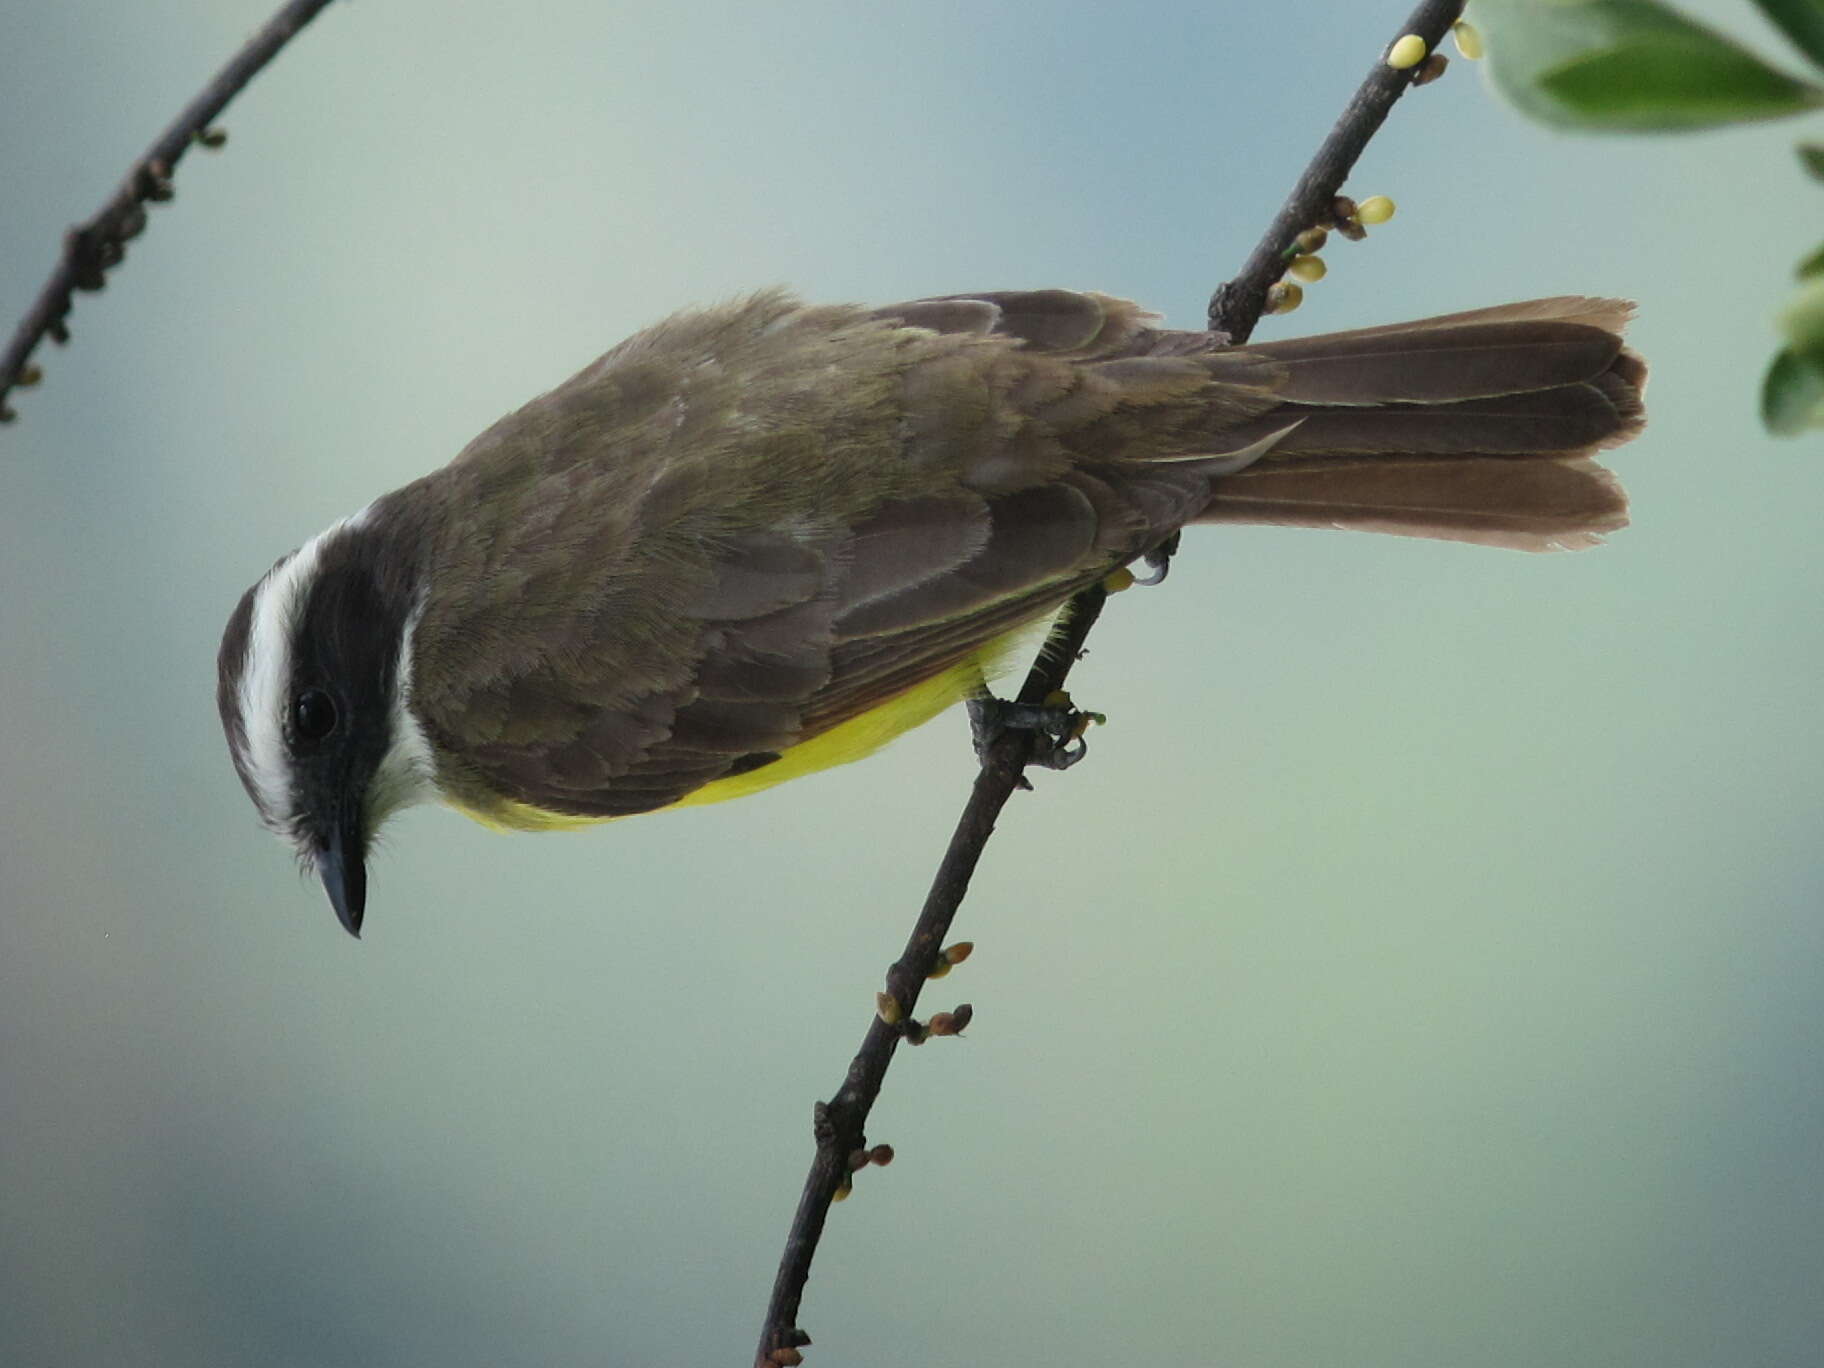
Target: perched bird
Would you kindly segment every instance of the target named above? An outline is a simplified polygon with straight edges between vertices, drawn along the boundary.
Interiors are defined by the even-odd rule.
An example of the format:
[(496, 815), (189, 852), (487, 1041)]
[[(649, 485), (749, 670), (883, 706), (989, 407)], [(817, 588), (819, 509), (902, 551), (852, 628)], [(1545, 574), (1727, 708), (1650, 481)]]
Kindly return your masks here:
[(1229, 348), (1208, 334), (1168, 331), (1131, 302), (1057, 290), (931, 298), (880, 309), (805, 306), (781, 291), (674, 317), (643, 331), (484, 432), (443, 468), (380, 498), (283, 558), (239, 600), (220, 646), (218, 703), (233, 762), (264, 823), (292, 843), (351, 933), (363, 922), (366, 854), (380, 824), (401, 806), (435, 797), (497, 828), (549, 828), (735, 796), (862, 755), (973, 691), (1018, 630), (1193, 524), (1232, 522), (1354, 528), (1531, 550), (1582, 548), (1626, 523), (1623, 491), (1589, 456), (1638, 432), (1645, 367), (1619, 337), (1631, 309), (1621, 302), (1567, 296), (1312, 338)]

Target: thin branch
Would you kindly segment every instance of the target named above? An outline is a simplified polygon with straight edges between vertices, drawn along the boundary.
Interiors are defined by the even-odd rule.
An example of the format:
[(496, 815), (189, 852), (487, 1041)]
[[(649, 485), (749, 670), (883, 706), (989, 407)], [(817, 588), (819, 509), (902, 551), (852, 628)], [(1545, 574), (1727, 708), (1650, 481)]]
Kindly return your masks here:
[[(771, 1351), (809, 1343), (796, 1328), (797, 1312), (830, 1204), (851, 1178), (850, 1156), (865, 1147), (865, 1123), (899, 1043), (918, 1030), (912, 1015), (1002, 808), (1021, 782), (1033, 745), (1033, 733), (1010, 729), (1002, 731), (987, 749), (972, 790), (901, 957), (888, 969), (886, 990), (902, 1014), (900, 1024), (889, 1024), (876, 1013), (835, 1097), (816, 1108), (817, 1151), (805, 1183), (773, 1287), (756, 1362), (765, 1364)], [(1035, 662), (1017, 697), (1020, 703), (1041, 705), (1062, 685), (1102, 607), (1105, 593), (1099, 586), (1073, 599), (1061, 626)]]
[[(1285, 204), (1236, 277), (1217, 288), (1210, 300), (1207, 326), (1238, 344), (1248, 339), (1263, 310), (1269, 289), (1285, 272), (1288, 248), (1302, 231), (1329, 219), (1333, 200), (1364, 149), (1412, 80), (1417, 68), (1397, 69), (1388, 65), (1384, 55), (1377, 60), (1290, 194)], [(1464, 0), (1426, 0), (1415, 9), (1395, 38), (1414, 33), (1424, 40), (1426, 52), (1433, 52), (1463, 12)]]
[[(852, 1157), (865, 1150), (865, 1123), (901, 1039), (920, 1038), (912, 1014), (1003, 806), (1020, 786), (1034, 750), (1031, 733), (1007, 730), (990, 745), (902, 956), (888, 970), (886, 991), (902, 1018), (894, 1025), (875, 1015), (835, 1097), (815, 1110), (816, 1151), (788, 1235), (771, 1294), (755, 1360), (758, 1368), (792, 1359), (772, 1356), (810, 1343), (796, 1322), (805, 1286), (830, 1205), (853, 1179)], [(1388, 67), (1382, 58), (1363, 83), (1239, 276), (1220, 287), (1211, 298), (1210, 325), (1238, 342), (1247, 337), (1261, 314), (1269, 286), (1284, 272), (1284, 250), (1298, 233), (1323, 216), (1362, 150), (1415, 73)], [(1035, 662), (1017, 697), (1021, 703), (1041, 704), (1063, 686), (1103, 605), (1105, 591), (1099, 586), (1075, 597), (1061, 614), (1061, 624)], [(1395, 36), (1418, 33), (1431, 51), (1462, 12), (1463, 0), (1427, 0)]]
[(60, 260), (0, 356), (0, 422), (14, 417), (5, 400), (15, 387), (36, 382), (36, 368), (28, 372), (30, 357), (45, 336), (62, 345), (70, 336), (66, 320), (76, 290), (95, 291), (104, 287), (106, 271), (123, 260), (126, 243), (143, 231), (147, 221), (145, 202), (171, 199), (173, 169), (194, 143), (218, 146), (222, 136), (210, 127), (214, 119), (269, 61), (332, 0), (290, 0), (244, 45), (129, 170), (116, 192), (91, 219), (66, 231)]

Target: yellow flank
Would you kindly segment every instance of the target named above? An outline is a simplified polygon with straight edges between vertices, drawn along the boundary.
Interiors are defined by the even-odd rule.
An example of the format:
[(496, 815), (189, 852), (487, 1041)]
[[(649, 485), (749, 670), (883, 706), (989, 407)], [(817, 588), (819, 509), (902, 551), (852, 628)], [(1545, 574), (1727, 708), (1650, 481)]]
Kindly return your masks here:
[[(993, 677), (1010, 649), (1031, 631), (1024, 626), (989, 642), (956, 666), (916, 684), (862, 714), (784, 751), (779, 759), (751, 771), (717, 780), (689, 793), (668, 807), (694, 806), (745, 796), (820, 770), (862, 759), (902, 734), (926, 722), (978, 690), (984, 678)], [(499, 830), (542, 830), (569, 829), (612, 820), (550, 811), (505, 798), (496, 806), (485, 810), (454, 802), (450, 805), (484, 826)]]

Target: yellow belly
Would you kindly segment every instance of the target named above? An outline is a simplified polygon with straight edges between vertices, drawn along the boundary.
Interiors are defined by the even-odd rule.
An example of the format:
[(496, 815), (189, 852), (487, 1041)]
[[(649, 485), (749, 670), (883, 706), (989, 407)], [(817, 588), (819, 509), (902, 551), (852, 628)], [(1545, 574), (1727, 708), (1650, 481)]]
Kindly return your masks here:
[[(777, 760), (748, 772), (716, 780), (687, 794), (667, 807), (699, 805), (745, 796), (820, 770), (862, 759), (907, 731), (925, 723), (955, 703), (979, 691), (983, 680), (995, 676), (1010, 649), (1030, 632), (1023, 627), (990, 642), (957, 665), (910, 688), (868, 711), (785, 750)], [(510, 799), (502, 799), (497, 805), (485, 810), (452, 801), (450, 805), (483, 825), (502, 830), (543, 830), (575, 828), (615, 819), (549, 811)]]

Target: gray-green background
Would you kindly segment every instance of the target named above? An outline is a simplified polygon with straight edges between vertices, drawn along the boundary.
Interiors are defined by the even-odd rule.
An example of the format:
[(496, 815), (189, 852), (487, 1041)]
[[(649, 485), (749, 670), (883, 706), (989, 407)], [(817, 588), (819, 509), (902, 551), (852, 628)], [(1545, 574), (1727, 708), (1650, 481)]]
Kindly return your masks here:
[[(442, 810), (408, 814), (375, 864), (368, 937), (355, 944), (254, 819), (224, 757), (211, 697), (216, 636), (236, 596), (280, 551), (448, 456), (484, 424), (670, 308), (777, 281), (833, 301), (1057, 283), (1137, 296), (1186, 326), (1241, 259), (1406, 3), (605, 3), (335, 4), (231, 110), (227, 151), (190, 158), (165, 206), (0, 440), (0, 1364), (109, 1366), (744, 1364), (808, 1154), (809, 1104), (835, 1086), (969, 783), (963, 723), (948, 717), (871, 762), (740, 803), (562, 836), (496, 837)], [(1671, 142), (1561, 140), (1517, 121), (1464, 64), (1402, 105), (1351, 186), (1397, 197), (1396, 222), (1330, 254), (1333, 272), (1277, 336), (1572, 290), (1631, 295), (1655, 373), (1648, 435), (1619, 454), (1637, 524), (1599, 552), (1546, 558), (1336, 534), (1239, 530), (1194, 539), (1165, 589), (1117, 598), (1075, 687), (1109, 718), (1090, 763), (1011, 807), (958, 929), (981, 948), (932, 1000), (977, 1005), (970, 1037), (901, 1055), (871, 1132), (900, 1150), (833, 1218), (803, 1315), (823, 1365), (1800, 1366), (1824, 1343), (1824, 1005), (1820, 999), (1820, 443), (1763, 439), (1751, 406), (1790, 268), (1824, 219), (1777, 126)], [(0, 316), (18, 314), (57, 241), (268, 8), (266, 0), (0, 0)], [(1702, 9), (1750, 26), (1746, 3)]]

